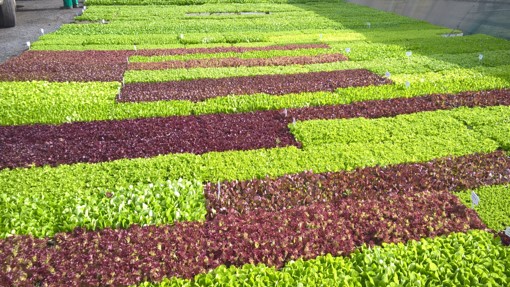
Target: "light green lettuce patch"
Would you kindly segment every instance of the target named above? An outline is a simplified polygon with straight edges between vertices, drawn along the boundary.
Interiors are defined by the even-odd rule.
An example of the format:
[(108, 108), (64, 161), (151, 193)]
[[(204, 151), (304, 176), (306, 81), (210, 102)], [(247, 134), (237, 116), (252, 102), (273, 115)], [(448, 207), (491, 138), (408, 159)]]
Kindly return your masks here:
[(474, 207), (479, 216), (488, 227), (496, 231), (500, 231), (504, 230), (510, 226), (510, 185), (506, 184), (506, 185), (487, 186), (472, 190), (468, 190), (455, 193), (467, 207), (473, 207), (471, 198), (471, 192), (474, 192), (478, 196), (480, 200), (478, 205)]
[(0, 195), (0, 217), (2, 221), (0, 228), (0, 239), (11, 235), (28, 234), (37, 237), (51, 236), (59, 232), (71, 231), (78, 226), (93, 230), (109, 228), (126, 228), (133, 224), (149, 225), (171, 224), (176, 221), (204, 221), (206, 212), (202, 185), (200, 181), (179, 179), (177, 180), (157, 181), (148, 184), (139, 182), (132, 185), (82, 188), (72, 189), (55, 189), (49, 190), (27, 188), (19, 189), (3, 189)]

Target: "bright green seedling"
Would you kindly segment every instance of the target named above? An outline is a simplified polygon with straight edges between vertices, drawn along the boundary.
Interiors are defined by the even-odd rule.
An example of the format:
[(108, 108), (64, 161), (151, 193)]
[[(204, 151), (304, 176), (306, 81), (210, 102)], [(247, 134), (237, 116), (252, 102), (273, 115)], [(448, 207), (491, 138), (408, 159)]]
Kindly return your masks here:
[[(462, 122), (451, 116), (458, 113), (463, 110), (424, 112), (406, 115), (401, 115), (391, 118), (369, 119), (362, 118), (331, 120), (315, 120), (300, 122), (288, 126), (297, 139), (302, 143), (305, 149), (311, 146), (315, 146), (334, 143), (341, 144), (368, 144), (380, 142), (385, 142), (398, 143), (421, 138), (442, 138), (447, 135), (451, 138), (462, 138), (466, 136), (483, 139), (480, 135), (467, 128)], [(485, 114), (489, 114), (488, 110), (476, 108), (477, 109), (465, 109), (472, 113)], [(510, 109), (506, 108), (507, 111), (510, 115)]]
[(488, 227), (496, 231), (501, 231), (506, 229), (510, 221), (510, 185), (498, 185), (496, 186), (492, 186), (482, 187), (471, 191), (467, 190), (456, 193), (458, 196), (466, 206), (472, 207), (471, 192), (476, 193), (479, 198), (479, 204), (473, 207)]
[(17, 234), (30, 234), (37, 237), (51, 236), (58, 232), (70, 231), (77, 227), (82, 227), (92, 230), (102, 229), (107, 227), (118, 228), (126, 228), (133, 224), (148, 225), (171, 224), (175, 221), (198, 221), (205, 220), (205, 201), (201, 182), (180, 179), (173, 181), (158, 181), (148, 184), (139, 183), (134, 185), (105, 188), (95, 188), (67, 190), (37, 191), (26, 188), (10, 192), (4, 189), (0, 196), (0, 214), (3, 219), (0, 229), (0, 238)]

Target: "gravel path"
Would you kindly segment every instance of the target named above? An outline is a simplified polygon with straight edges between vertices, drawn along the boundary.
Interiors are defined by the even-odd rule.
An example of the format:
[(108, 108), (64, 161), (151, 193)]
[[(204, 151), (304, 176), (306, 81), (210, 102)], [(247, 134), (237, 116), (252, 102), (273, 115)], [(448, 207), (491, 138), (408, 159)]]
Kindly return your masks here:
[(59, 8), (64, 5), (62, 0), (17, 0), (17, 22), (15, 27), (11, 28), (0, 28), (0, 63), (4, 62), (11, 57), (18, 55), (27, 49), (26, 41), (35, 42), (41, 35), (41, 28), (46, 33), (52, 32), (58, 29), (62, 24), (71, 22), (76, 13), (81, 12), (81, 9), (68, 9), (64, 10)]

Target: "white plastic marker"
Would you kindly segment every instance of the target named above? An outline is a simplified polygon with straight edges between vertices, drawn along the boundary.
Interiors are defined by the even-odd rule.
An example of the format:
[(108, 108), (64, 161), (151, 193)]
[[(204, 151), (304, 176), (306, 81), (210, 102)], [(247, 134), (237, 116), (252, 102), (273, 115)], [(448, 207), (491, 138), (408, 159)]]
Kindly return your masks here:
[(505, 231), (505, 235), (509, 236), (510, 238), (510, 227), (507, 227)]
[(409, 88), (410, 87), (410, 83), (411, 82), (407, 81), (405, 83), (406, 88)]
[(184, 34), (180, 34), (179, 38), (182, 39), (184, 39)]
[(481, 60), (482, 62), (484, 55), (483, 54), (479, 54), (479, 58), (478, 56), (480, 62)]
[(471, 196), (472, 204), (473, 206), (477, 206), (479, 204), (480, 200), (480, 199), (477, 194), (473, 191), (471, 191)]
[(135, 44), (134, 45), (134, 51), (137, 51), (137, 48)]
[(30, 50), (31, 45), (30, 41), (27, 41), (26, 44), (26, 45)]
[(411, 57), (412, 56), (412, 52), (411, 51), (407, 51), (406, 54), (407, 57)]
[(287, 110), (285, 107), (284, 112), (285, 117), (287, 117), (288, 113), (287, 115)]
[(101, 22), (102, 24), (106, 24), (106, 23), (105, 19), (102, 19)]
[(44, 29), (42, 28), (41, 27), (40, 31), (43, 36), (45, 33)]
[(392, 77), (391, 76), (391, 73), (388, 71), (385, 72), (385, 77), (388, 78)]
[(351, 52), (351, 48), (347, 48), (345, 49), (346, 53), (350, 53)]
[(295, 125), (296, 124), (296, 120), (293, 116), (293, 125)]
[(368, 28), (371, 28), (371, 24), (372, 23), (368, 22), (366, 24)]

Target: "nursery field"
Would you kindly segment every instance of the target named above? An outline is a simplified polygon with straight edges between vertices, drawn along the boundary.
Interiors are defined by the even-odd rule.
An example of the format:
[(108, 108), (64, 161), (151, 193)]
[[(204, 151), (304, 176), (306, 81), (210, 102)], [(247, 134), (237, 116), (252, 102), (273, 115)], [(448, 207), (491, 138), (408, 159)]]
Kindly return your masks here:
[(82, 14), (53, 33), (41, 36), (26, 52), (0, 65), (0, 286), (497, 286), (510, 286), (510, 41), (483, 35), (459, 36), (459, 31), (341, 1), (269, 0), (87, 0)]

